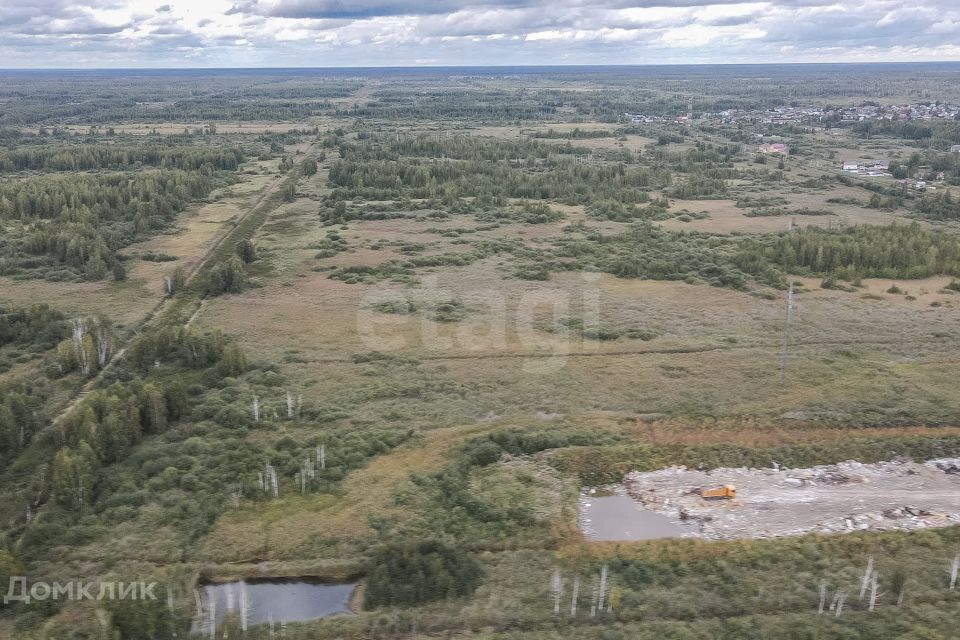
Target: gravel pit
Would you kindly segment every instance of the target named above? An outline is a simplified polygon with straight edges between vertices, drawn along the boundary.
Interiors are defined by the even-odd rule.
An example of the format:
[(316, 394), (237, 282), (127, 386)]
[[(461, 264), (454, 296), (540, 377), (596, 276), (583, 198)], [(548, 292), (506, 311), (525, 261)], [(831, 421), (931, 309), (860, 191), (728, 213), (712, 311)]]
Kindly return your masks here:
[[(603, 492), (622, 499), (596, 509), (596, 494), (585, 493), (581, 497), (581, 530), (589, 540), (641, 540), (656, 537), (694, 537), (712, 539), (764, 538), (870, 530), (910, 530), (960, 525), (960, 457), (924, 462), (896, 461), (867, 464), (851, 461), (802, 469), (768, 469), (722, 468), (704, 472), (677, 466), (653, 472), (630, 472), (621, 485), (605, 487)], [(704, 500), (699, 489), (726, 484), (736, 486), (737, 498)], [(645, 535), (653, 521), (656, 535)], [(667, 519), (654, 522), (653, 514)]]

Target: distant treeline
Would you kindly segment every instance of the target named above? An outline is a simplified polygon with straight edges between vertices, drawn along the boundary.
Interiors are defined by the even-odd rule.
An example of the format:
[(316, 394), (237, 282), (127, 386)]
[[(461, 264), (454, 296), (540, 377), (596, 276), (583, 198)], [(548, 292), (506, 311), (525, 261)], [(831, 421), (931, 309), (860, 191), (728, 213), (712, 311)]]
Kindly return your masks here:
[(530, 135), (535, 138), (556, 139), (589, 139), (614, 137), (618, 134), (612, 130), (598, 129), (582, 129), (576, 127), (570, 131), (558, 131), (551, 128), (545, 131), (535, 131)]
[[(58, 265), (89, 279), (100, 279), (118, 264), (116, 252), (139, 238), (166, 227), (192, 201), (205, 197), (217, 186), (224, 183), (224, 178), (197, 172), (190, 173), (180, 170), (162, 170), (148, 173), (74, 174), (43, 175), (25, 180), (11, 180), (0, 183), (0, 223), (19, 222), (19, 226), (0, 239), (0, 273), (11, 275), (23, 274), (38, 269), (45, 273)], [(48, 260), (39, 262), (29, 259), (28, 255), (45, 256)]]
[(926, 230), (918, 224), (881, 226), (860, 226), (838, 231), (829, 231), (811, 227), (796, 230), (778, 237), (774, 240), (747, 240), (742, 246), (734, 261), (739, 268), (749, 273), (759, 273), (776, 266), (788, 273), (803, 273), (830, 276), (849, 280), (864, 277), (899, 278), (923, 278), (939, 274), (960, 275), (960, 238)]
[(241, 150), (224, 147), (182, 147), (166, 148), (157, 146), (107, 145), (84, 144), (68, 146), (44, 146), (22, 147), (11, 150), (0, 150), (0, 174), (26, 170), (37, 171), (62, 171), (108, 169), (124, 170), (141, 165), (170, 169), (179, 169), (188, 171), (209, 170), (236, 170), (245, 159)]
[[(633, 204), (648, 202), (648, 191), (663, 190), (671, 197), (690, 199), (723, 196), (727, 190), (725, 181), (759, 175), (756, 171), (739, 169), (733, 162), (743, 157), (743, 146), (735, 144), (699, 144), (696, 148), (679, 151), (660, 149), (635, 154), (627, 150), (606, 151), (587, 162), (573, 156), (588, 156), (591, 150), (568, 143), (560, 145), (530, 139), (517, 141), (465, 136), (408, 136), (375, 134), (361, 137), (360, 144), (338, 143), (341, 158), (329, 169), (329, 180), (334, 189), (332, 200), (356, 199), (384, 200), (440, 198), (453, 208), (458, 198), (474, 198), (473, 205), (482, 209), (502, 205), (505, 198), (553, 199), (572, 204), (588, 204), (601, 199)], [(686, 174), (683, 180), (674, 179), (676, 172)]]
[(430, 198), (448, 194), (453, 197), (509, 197), (533, 199), (554, 199), (574, 203), (585, 203), (597, 197), (616, 199), (626, 202), (641, 202), (646, 198), (640, 194), (652, 188), (662, 187), (671, 180), (669, 171), (638, 169), (627, 170), (622, 166), (577, 165), (572, 162), (552, 163), (551, 171), (529, 172), (513, 169), (509, 166), (479, 161), (441, 161), (437, 162), (393, 161), (357, 162), (342, 159), (331, 166), (329, 180), (337, 189), (334, 195), (347, 198), (359, 196), (371, 200), (394, 199), (403, 197)]
[(381, 135), (359, 135), (362, 144), (350, 145), (345, 143), (340, 145), (340, 156), (354, 161), (365, 160), (397, 160), (402, 156), (414, 156), (427, 158), (496, 161), (523, 160), (529, 158), (545, 159), (554, 154), (589, 154), (590, 148), (570, 145), (551, 144), (533, 140), (514, 140), (462, 135), (447, 137), (424, 135), (417, 136)]
[(420, 92), (413, 94), (408, 90), (391, 90), (376, 91), (375, 99), (336, 110), (335, 116), (352, 118), (372, 118), (395, 121), (404, 119), (425, 120), (450, 119), (497, 123), (530, 120), (556, 119), (557, 106), (539, 101), (535, 97), (525, 98), (511, 91), (493, 90), (481, 91), (459, 91), (441, 90), (424, 94)]

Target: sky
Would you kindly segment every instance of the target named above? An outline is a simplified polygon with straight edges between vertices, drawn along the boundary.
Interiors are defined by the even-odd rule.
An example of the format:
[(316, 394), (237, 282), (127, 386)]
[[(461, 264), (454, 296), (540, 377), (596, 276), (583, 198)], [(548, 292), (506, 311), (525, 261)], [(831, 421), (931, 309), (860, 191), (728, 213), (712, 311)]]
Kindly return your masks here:
[(960, 0), (774, 0), (767, 2), (741, 2), (730, 0), (0, 0), (0, 68), (399, 66), (846, 62), (960, 60)]

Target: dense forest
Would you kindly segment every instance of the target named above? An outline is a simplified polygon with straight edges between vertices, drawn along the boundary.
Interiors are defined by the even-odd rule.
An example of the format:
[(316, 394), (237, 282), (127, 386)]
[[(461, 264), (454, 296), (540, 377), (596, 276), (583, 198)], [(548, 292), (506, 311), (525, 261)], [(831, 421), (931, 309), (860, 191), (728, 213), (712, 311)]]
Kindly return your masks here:
[[(955, 237), (924, 230), (918, 224), (885, 226), (861, 226), (834, 232), (824, 231), (816, 228), (802, 229), (781, 236), (774, 242), (765, 245), (755, 242), (748, 242), (737, 256), (736, 263), (745, 270), (753, 273), (777, 264), (788, 273), (806, 273), (831, 276), (847, 280), (870, 277), (893, 278), (923, 278), (939, 274), (960, 275), (960, 241)], [(758, 258), (765, 261), (761, 267)]]
[(43, 303), (38, 303), (25, 308), (0, 308), (0, 347), (13, 344), (22, 347), (36, 348), (42, 351), (50, 349), (69, 334), (70, 327), (64, 315), (47, 304)]
[(0, 242), (0, 275), (32, 275), (66, 279), (80, 277), (97, 281), (112, 272), (119, 279), (123, 278), (122, 263), (116, 254), (129, 244), (166, 228), (189, 203), (204, 198), (215, 188), (226, 183), (226, 176), (210, 171), (187, 172), (179, 168), (135, 173), (47, 174), (22, 180), (4, 181), (0, 186), (0, 221), (19, 223)]
[(207, 173), (214, 170), (225, 171), (235, 171), (243, 160), (243, 155), (239, 150), (225, 147), (198, 147), (180, 146), (172, 147), (85, 144), (66, 146), (53, 145), (36, 147), (20, 147), (13, 150), (0, 151), (0, 174), (27, 170), (48, 172), (61, 171), (83, 171), (101, 169), (128, 170), (142, 165), (167, 169), (178, 169), (186, 171), (199, 171)]

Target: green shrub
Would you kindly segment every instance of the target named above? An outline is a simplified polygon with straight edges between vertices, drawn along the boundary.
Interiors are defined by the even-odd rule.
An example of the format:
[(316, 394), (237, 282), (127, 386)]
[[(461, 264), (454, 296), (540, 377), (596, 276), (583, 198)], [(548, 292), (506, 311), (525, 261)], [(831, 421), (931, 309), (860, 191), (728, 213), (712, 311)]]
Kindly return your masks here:
[(462, 597), (472, 594), (481, 581), (483, 573), (479, 563), (463, 549), (449, 547), (440, 542), (429, 540), (388, 545), (378, 550), (370, 560), (364, 596), (364, 608), (369, 609), (384, 606), (412, 606), (434, 601)]

